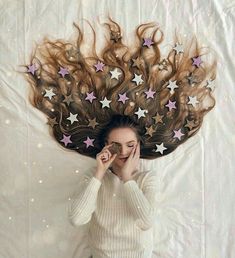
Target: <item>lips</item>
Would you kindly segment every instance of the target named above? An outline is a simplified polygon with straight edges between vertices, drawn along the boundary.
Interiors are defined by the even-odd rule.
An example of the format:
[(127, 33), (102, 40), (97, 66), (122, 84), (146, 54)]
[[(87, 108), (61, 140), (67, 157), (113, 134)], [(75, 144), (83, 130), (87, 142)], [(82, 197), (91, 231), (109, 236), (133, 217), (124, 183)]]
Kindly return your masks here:
[(125, 162), (128, 158), (128, 157), (124, 158), (118, 158), (122, 161)]

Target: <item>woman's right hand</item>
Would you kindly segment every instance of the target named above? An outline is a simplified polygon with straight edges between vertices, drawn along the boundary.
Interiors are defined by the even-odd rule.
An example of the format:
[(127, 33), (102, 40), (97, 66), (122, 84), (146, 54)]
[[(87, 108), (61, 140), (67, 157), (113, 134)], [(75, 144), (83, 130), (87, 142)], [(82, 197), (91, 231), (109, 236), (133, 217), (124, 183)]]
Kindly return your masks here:
[(110, 145), (103, 146), (105, 147), (101, 150), (101, 152), (96, 155), (97, 165), (97, 170), (98, 172), (103, 174), (104, 175), (106, 171), (110, 166), (112, 162), (113, 162), (117, 155), (116, 153), (112, 155), (112, 154), (108, 148), (109, 148), (113, 145), (111, 143)]

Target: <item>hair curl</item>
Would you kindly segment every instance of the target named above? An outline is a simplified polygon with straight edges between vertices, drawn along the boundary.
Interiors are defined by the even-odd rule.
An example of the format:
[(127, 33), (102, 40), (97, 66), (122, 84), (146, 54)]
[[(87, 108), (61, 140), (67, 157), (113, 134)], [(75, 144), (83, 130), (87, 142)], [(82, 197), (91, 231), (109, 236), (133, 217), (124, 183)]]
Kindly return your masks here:
[[(31, 87), (29, 98), (31, 104), (47, 116), (50, 127), (50, 132), (60, 145), (84, 155), (95, 158), (97, 153), (101, 151), (104, 144), (104, 130), (114, 115), (121, 115), (134, 122), (138, 134), (142, 140), (141, 153), (140, 158), (153, 159), (171, 153), (178, 146), (194, 135), (201, 127), (204, 115), (214, 107), (215, 101), (210, 87), (207, 87), (208, 81), (215, 80), (216, 60), (211, 63), (205, 61), (199, 66), (192, 65), (192, 58), (205, 55), (199, 47), (196, 38), (192, 39), (187, 46), (185, 44), (183, 53), (178, 52), (173, 47), (166, 57), (162, 58), (159, 46), (164, 36), (159, 27), (152, 23), (142, 24), (136, 28), (137, 44), (129, 47), (122, 42), (122, 36), (120, 26), (109, 18), (109, 22), (105, 24), (110, 34), (110, 38), (106, 43), (99, 56), (96, 51), (96, 34), (93, 28), (94, 41), (89, 55), (82, 54), (81, 47), (84, 40), (83, 33), (78, 25), (73, 23), (78, 31), (77, 45), (61, 40), (52, 41), (46, 38), (31, 56), (31, 64), (37, 65), (37, 70), (33, 73), (26, 72), (26, 77)], [(190, 96), (196, 96), (199, 102), (195, 107), (187, 102)], [(138, 118), (135, 113), (139, 108), (147, 110), (145, 117)], [(118, 79), (111, 78), (110, 71), (116, 68), (121, 74)], [(173, 94), (168, 87), (169, 80), (178, 82)], [(169, 100), (176, 101), (176, 108), (169, 110), (166, 105)], [(156, 92), (154, 98), (146, 98), (146, 92), (149, 88)], [(111, 101), (110, 106), (102, 108), (100, 101), (106, 98)], [(162, 144), (167, 148), (163, 153), (156, 151), (156, 144)], [(102, 71), (96, 71), (94, 66), (99, 61), (105, 65)], [(50, 98), (44, 97), (46, 89), (52, 89), (55, 95)], [(143, 82), (138, 84), (133, 81), (134, 74), (142, 76)], [(124, 103), (118, 100), (118, 94), (125, 94), (129, 99)], [(86, 100), (87, 94), (93, 91), (96, 98), (91, 102)], [(71, 113), (77, 115), (77, 121), (72, 123), (67, 119)], [(84, 142), (87, 138), (94, 139), (93, 146), (87, 147)], [(149, 47), (143, 44), (144, 37), (152, 40), (153, 44)], [(174, 137), (174, 130), (180, 130), (183, 135), (181, 139)], [(69, 73), (62, 76), (58, 72), (61, 67), (68, 69)], [(71, 136), (70, 143), (61, 142), (63, 135)], [(120, 127), (123, 123), (116, 123), (114, 127)], [(180, 41), (175, 37), (175, 46)], [(129, 127), (130, 123), (125, 123)]]

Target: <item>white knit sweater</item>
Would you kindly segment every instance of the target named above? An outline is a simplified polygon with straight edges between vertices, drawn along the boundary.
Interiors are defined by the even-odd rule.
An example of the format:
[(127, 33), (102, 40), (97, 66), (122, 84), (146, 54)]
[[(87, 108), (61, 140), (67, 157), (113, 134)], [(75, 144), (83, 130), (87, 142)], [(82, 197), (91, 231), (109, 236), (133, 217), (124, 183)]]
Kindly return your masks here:
[(78, 192), (74, 196), (69, 206), (69, 219), (73, 226), (77, 226), (85, 224), (89, 222), (88, 241), (93, 258), (151, 258), (153, 247), (153, 227), (156, 216), (157, 204), (156, 206), (157, 180), (156, 174), (150, 171), (138, 172), (134, 175), (133, 179), (126, 182), (121, 181), (109, 168), (101, 181), (94, 177), (94, 171), (87, 175), (85, 175), (78, 188)]

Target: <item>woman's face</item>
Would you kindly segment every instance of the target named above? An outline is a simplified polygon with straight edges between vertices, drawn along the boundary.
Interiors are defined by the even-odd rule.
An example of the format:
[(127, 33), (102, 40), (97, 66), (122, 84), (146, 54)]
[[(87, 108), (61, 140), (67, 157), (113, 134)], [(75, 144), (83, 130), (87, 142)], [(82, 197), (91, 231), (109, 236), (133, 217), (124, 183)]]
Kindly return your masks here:
[(137, 140), (136, 133), (130, 128), (116, 128), (118, 129), (114, 129), (109, 133), (108, 140), (108, 144), (116, 143), (119, 147), (119, 152), (117, 156), (114, 161), (113, 160), (112, 166), (122, 167), (129, 156), (132, 150), (136, 145), (138, 142), (138, 138)]

